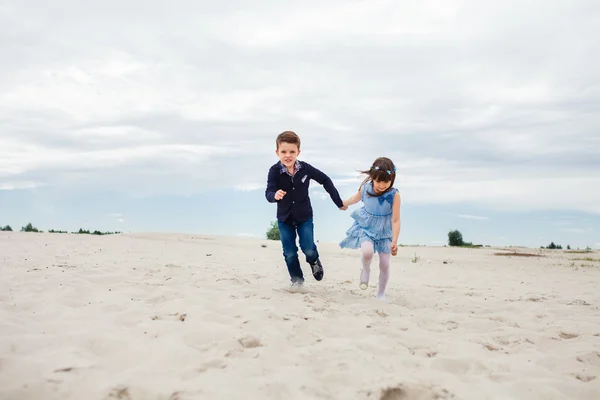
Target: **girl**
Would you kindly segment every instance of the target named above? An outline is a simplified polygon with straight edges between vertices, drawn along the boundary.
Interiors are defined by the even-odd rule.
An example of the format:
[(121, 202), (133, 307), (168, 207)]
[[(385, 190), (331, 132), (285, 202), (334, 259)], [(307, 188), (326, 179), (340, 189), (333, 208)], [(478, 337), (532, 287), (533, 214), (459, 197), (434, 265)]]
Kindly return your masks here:
[(389, 278), (389, 272), (391, 255), (397, 255), (397, 242), (400, 231), (400, 206), (401, 200), (397, 189), (393, 187), (396, 176), (396, 169), (392, 161), (384, 156), (376, 159), (369, 170), (360, 172), (368, 175), (357, 192), (343, 203), (345, 207), (363, 201), (363, 206), (359, 209), (354, 211), (351, 216), (355, 221), (346, 233), (346, 237), (340, 243), (341, 248), (362, 249), (362, 269), (359, 287), (363, 290), (367, 290), (370, 274), (370, 265), (375, 251), (379, 254), (379, 265), (380, 269), (377, 299), (385, 301), (385, 291)]

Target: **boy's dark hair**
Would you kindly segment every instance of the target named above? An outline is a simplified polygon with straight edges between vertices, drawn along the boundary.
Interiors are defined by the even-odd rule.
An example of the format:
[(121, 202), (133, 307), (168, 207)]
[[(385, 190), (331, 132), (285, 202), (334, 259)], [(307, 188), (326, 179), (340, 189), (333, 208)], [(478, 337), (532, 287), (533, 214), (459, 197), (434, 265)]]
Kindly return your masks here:
[(382, 193), (378, 194), (367, 192), (368, 195), (373, 196), (379, 196), (384, 194), (393, 189), (394, 184), (396, 176), (396, 168), (393, 162), (389, 158), (385, 157), (378, 157), (373, 163), (370, 169), (365, 171), (360, 172), (368, 175), (363, 182), (362, 185), (366, 183), (374, 180), (386, 182), (391, 182), (390, 186)]
[(276, 149), (279, 149), (280, 144), (286, 142), (284, 143), (296, 144), (299, 150), (301, 142), (299, 137), (295, 132), (291, 131), (284, 131), (277, 136), (276, 141)]

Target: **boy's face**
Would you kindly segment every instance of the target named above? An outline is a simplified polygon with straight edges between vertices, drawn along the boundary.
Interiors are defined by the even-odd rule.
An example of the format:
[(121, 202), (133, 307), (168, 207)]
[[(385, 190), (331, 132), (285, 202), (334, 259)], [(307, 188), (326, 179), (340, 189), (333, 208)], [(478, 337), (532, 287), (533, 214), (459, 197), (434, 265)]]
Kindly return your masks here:
[(391, 181), (386, 181), (388, 182), (373, 180), (373, 186), (376, 192), (377, 193), (381, 193), (388, 189), (390, 187), (391, 183)]
[(281, 142), (276, 152), (282, 164), (289, 168), (291, 168), (295, 163), (300, 153), (297, 145), (289, 143)]

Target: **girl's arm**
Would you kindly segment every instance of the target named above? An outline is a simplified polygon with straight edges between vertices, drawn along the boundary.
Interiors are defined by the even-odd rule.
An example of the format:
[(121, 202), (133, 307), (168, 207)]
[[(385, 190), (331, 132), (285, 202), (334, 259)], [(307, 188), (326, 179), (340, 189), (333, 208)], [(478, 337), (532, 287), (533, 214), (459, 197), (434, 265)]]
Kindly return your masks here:
[(397, 192), (395, 193), (392, 208), (392, 244), (391, 248), (392, 252), (392, 255), (396, 255), (397, 249), (397, 242), (399, 237), (400, 231), (400, 209), (401, 201), (400, 194)]
[(347, 207), (351, 205), (355, 204), (361, 200), (362, 188), (362, 186), (356, 193), (343, 202), (344, 206)]

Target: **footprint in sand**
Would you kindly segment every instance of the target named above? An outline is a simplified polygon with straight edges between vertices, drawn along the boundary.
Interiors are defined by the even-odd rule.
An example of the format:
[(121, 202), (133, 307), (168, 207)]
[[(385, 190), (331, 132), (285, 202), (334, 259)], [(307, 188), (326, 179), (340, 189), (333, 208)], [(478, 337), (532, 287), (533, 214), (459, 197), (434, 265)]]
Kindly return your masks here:
[[(313, 298), (315, 297), (309, 294), (305, 294), (303, 300), (308, 303), (314, 303), (314, 302)], [(300, 293), (302, 293), (301, 291)]]
[(531, 302), (544, 302), (542, 301), (547, 300), (547, 298), (543, 297), (530, 297), (532, 298), (528, 298), (524, 301)]
[(428, 358), (432, 358), (436, 356), (437, 356), (438, 352), (426, 347), (416, 347), (412, 348), (407, 349), (410, 351), (411, 355), (415, 355)]
[(459, 327), (458, 323), (457, 323), (453, 321), (447, 321), (446, 324), (447, 330), (454, 330), (458, 328)]
[[(229, 358), (243, 356), (246, 349), (251, 349), (258, 348), (263, 346), (259, 339), (249, 336), (248, 336), (238, 339), (238, 343), (242, 346), (231, 349), (225, 353), (224, 357)], [(249, 353), (248, 357), (249, 356), (253, 358), (258, 358), (260, 355), (260, 353)]]
[(244, 279), (233, 277), (235, 278), (220, 278), (215, 281), (216, 282), (227, 281), (231, 281), (240, 284), (251, 284), (251, 283), (248, 279)]
[(498, 316), (492, 316), (494, 317), (489, 317), (488, 319), (493, 321), (505, 324), (510, 327), (516, 328), (520, 328), (520, 327), (517, 323), (513, 322), (510, 321), (502, 317)]
[(600, 367), (600, 353), (598, 352), (590, 352), (592, 353), (587, 353), (577, 357), (576, 359), (578, 362), (596, 367)]
[(261, 342), (258, 338), (250, 336), (246, 336), (246, 337), (241, 338), (238, 340), (242, 347), (246, 349), (251, 348), (263, 347)]
[(432, 359), (431, 368), (458, 376), (464, 376), (468, 374), (480, 373), (488, 370), (483, 364), (473, 361), (464, 361), (462, 360), (444, 357), (437, 357)]
[(228, 366), (227, 365), (223, 360), (216, 359), (203, 364), (199, 369), (198, 367), (198, 372), (202, 373), (207, 371), (210, 369), (224, 369)]
[(576, 338), (580, 335), (577, 334), (561, 332), (559, 335), (561, 339), (567, 339), (567, 340)]
[(534, 342), (527, 338), (521, 339), (522, 338), (515, 339), (511, 337), (510, 337), (499, 336), (494, 338), (495, 341), (502, 346), (504, 346), (519, 345), (524, 343), (529, 344), (535, 344)]
[(571, 302), (567, 303), (567, 305), (576, 305), (588, 306), (592, 305), (584, 300), (576, 299)]
[(170, 319), (171, 320), (177, 320), (182, 322), (186, 320), (187, 316), (187, 314), (183, 313), (182, 314), (178, 313), (173, 313), (175, 314), (170, 314), (163, 316), (155, 315), (150, 318), (155, 321), (158, 320)]
[(502, 350), (502, 349), (493, 345), (486, 343), (482, 343), (483, 346), (489, 351), (493, 351), (493, 352)]
[(572, 374), (575, 378), (585, 383), (590, 382), (596, 379), (598, 377), (594, 376), (577, 374)]
[[(132, 391), (136, 393), (133, 394), (131, 389), (127, 387), (116, 387), (110, 391), (106, 399), (111, 400), (130, 400), (144, 398), (150, 398), (148, 393), (138, 389), (137, 390)], [(159, 397), (168, 400), (181, 400), (180, 392), (173, 392), (170, 396), (166, 397)]]
[(379, 397), (379, 400), (434, 400), (455, 399), (454, 395), (445, 389), (440, 390), (426, 387), (409, 387), (401, 385), (394, 387), (389, 387), (382, 390)]
[(109, 393), (108, 397), (109, 399), (126, 400), (131, 400), (131, 396), (127, 387), (117, 387), (119, 388), (115, 388)]

